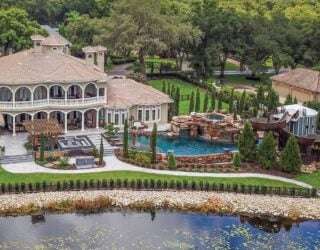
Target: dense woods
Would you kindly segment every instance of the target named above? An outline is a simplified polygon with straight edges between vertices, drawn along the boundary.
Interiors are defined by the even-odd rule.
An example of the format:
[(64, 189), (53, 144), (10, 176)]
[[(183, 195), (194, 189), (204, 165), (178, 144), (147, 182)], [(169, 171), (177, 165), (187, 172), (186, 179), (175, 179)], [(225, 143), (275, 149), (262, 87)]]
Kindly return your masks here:
[(138, 58), (141, 72), (145, 71), (145, 56), (154, 55), (175, 58), (178, 67), (182, 67), (183, 61), (188, 57), (198, 76), (204, 79), (210, 77), (214, 68), (218, 67), (223, 78), (227, 57), (232, 57), (241, 62), (241, 66), (248, 66), (253, 75), (258, 74), (269, 64), (277, 71), (282, 67), (296, 67), (302, 65), (308, 67), (319, 67), (320, 49), (320, 2), (312, 0), (291, 0), (285, 1), (267, 0), (120, 0), (3, 0), (0, 3), (0, 44), (6, 50), (11, 49), (18, 51), (31, 45), (28, 36), (33, 33), (39, 32), (39, 24), (49, 24), (60, 28), (60, 30), (73, 44), (72, 52), (81, 55), (81, 47), (91, 44), (101, 44), (109, 48), (110, 54), (120, 57), (134, 56)]

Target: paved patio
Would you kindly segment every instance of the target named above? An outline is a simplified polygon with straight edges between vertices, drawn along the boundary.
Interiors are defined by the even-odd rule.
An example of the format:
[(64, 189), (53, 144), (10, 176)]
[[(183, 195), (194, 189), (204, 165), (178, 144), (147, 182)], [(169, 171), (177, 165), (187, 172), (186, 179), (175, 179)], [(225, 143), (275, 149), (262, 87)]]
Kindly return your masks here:
[(27, 163), (13, 164), (3, 165), (2, 168), (9, 172), (14, 173), (41, 173), (64, 174), (69, 174), (92, 173), (106, 172), (117, 171), (134, 171), (146, 173), (167, 175), (193, 177), (206, 177), (229, 178), (261, 178), (273, 180), (281, 181), (294, 184), (299, 186), (308, 188), (312, 188), (312, 186), (302, 182), (287, 178), (269, 175), (264, 174), (244, 173), (209, 173), (189, 172), (162, 170), (149, 169), (136, 166), (122, 162), (114, 156), (109, 156), (104, 158), (106, 166), (102, 168), (91, 169), (75, 170), (58, 170), (45, 168), (40, 166), (33, 162)]
[(27, 141), (27, 138), (28, 134), (26, 133), (20, 133), (15, 136), (10, 135), (12, 134), (2, 135), (0, 137), (0, 144), (1, 146), (5, 146), (5, 155), (8, 156), (19, 155), (23, 155), (27, 154), (27, 150), (25, 149), (24, 145)]

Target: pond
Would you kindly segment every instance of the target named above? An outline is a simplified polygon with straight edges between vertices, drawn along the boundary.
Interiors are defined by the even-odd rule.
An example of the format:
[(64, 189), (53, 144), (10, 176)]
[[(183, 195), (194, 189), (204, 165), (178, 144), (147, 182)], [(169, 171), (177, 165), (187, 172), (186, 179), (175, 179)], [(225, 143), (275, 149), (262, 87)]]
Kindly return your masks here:
[[(232, 144), (224, 143), (212, 142), (199, 138), (195, 138), (187, 136), (182, 136), (174, 138), (163, 135), (159, 135), (157, 139), (157, 147), (158, 151), (162, 153), (166, 153), (169, 151), (173, 151), (174, 154), (178, 156), (206, 155), (211, 154), (221, 153), (233, 151), (237, 150), (236, 145)], [(138, 136), (136, 143), (137, 148), (145, 148), (149, 147), (150, 138), (146, 136)]]
[(109, 212), (97, 214), (82, 215), (78, 214), (50, 215), (45, 215), (44, 219), (39, 221), (32, 220), (31, 216), (0, 218), (0, 249), (121, 249), (260, 249), (320, 249), (320, 221), (308, 221), (298, 224), (282, 223), (275, 221), (265, 221), (258, 219), (251, 219), (243, 217), (208, 215), (160, 211), (156, 213), (120, 212)]

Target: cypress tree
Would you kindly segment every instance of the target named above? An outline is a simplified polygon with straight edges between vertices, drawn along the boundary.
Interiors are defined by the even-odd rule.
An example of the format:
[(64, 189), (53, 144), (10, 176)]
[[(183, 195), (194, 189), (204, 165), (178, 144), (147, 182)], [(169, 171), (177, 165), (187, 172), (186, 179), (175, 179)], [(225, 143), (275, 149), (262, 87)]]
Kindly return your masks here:
[(291, 135), (287, 142), (285, 147), (281, 154), (280, 162), (282, 167), (284, 171), (292, 173), (296, 173), (300, 171), (300, 166), (301, 168), (302, 163), (299, 146), (297, 141), (295, 137)]
[(246, 91), (243, 91), (243, 92), (240, 99), (239, 106), (239, 110), (238, 110), (240, 114), (242, 114), (245, 108), (246, 95)]
[(297, 104), (298, 102), (297, 97), (294, 97), (293, 104)]
[(285, 101), (285, 105), (289, 105), (294, 103), (293, 102), (292, 95), (290, 94), (288, 94)]
[(266, 101), (268, 109), (269, 112), (275, 110), (277, 107), (279, 103), (279, 97), (277, 93), (271, 88), (270, 88), (268, 92), (267, 98)]
[(264, 90), (262, 85), (259, 85), (257, 89), (257, 94), (256, 98), (257, 96), (258, 109), (260, 109), (260, 104), (264, 104), (265, 102), (265, 95)]
[(103, 140), (101, 135), (100, 147), (99, 154), (99, 164), (102, 165), (103, 163), (104, 149)]
[(164, 80), (162, 83), (162, 92), (165, 93), (166, 93), (166, 83)]
[(235, 153), (237, 154), (234, 154), (233, 159), (233, 166), (238, 170), (241, 166), (241, 158), (239, 153)]
[(211, 110), (214, 111), (216, 107), (216, 101), (215, 92), (212, 92), (211, 95)]
[(177, 168), (176, 164), (176, 160), (174, 155), (173, 153), (169, 153), (168, 158), (168, 168), (171, 170), (175, 170)]
[(200, 91), (198, 87), (197, 90), (196, 94), (195, 107), (195, 112), (197, 112), (197, 114), (200, 110)]
[(44, 134), (41, 133), (40, 140), (40, 161), (42, 161), (42, 163), (45, 159), (44, 153), (45, 151), (45, 138)]
[(208, 98), (208, 93), (207, 91), (204, 98), (203, 111), (204, 113), (208, 111), (208, 103), (209, 99), (208, 101), (209, 96)]
[(264, 138), (258, 148), (258, 160), (259, 162), (264, 168), (269, 169), (276, 164), (276, 142), (273, 136), (272, 132), (269, 132)]
[(166, 94), (169, 95), (170, 95), (170, 89), (171, 91), (170, 84), (168, 81), (166, 89)]
[(128, 125), (128, 121), (126, 118), (124, 125), (123, 143), (123, 154), (124, 158), (128, 158), (128, 142), (129, 136)]
[(175, 97), (175, 87), (176, 86), (172, 85), (171, 86), (170, 96), (173, 98)]
[(222, 109), (222, 95), (220, 92), (218, 95), (218, 111), (221, 111)]
[(153, 128), (150, 139), (151, 158), (151, 163), (156, 163), (156, 154), (157, 138), (157, 125), (158, 124), (154, 123)]
[(229, 113), (231, 114), (233, 111), (234, 95), (234, 90), (233, 88), (229, 98)]
[(256, 140), (251, 124), (252, 123), (246, 122), (242, 131), (242, 132), (239, 137), (238, 144), (239, 152), (241, 156), (241, 158), (245, 161), (251, 161), (255, 160), (256, 154)]
[(181, 88), (177, 87), (175, 97), (175, 115), (179, 115), (180, 101), (180, 89)]
[(189, 105), (189, 113), (194, 112), (195, 108), (194, 101), (194, 92), (192, 92), (191, 95)]

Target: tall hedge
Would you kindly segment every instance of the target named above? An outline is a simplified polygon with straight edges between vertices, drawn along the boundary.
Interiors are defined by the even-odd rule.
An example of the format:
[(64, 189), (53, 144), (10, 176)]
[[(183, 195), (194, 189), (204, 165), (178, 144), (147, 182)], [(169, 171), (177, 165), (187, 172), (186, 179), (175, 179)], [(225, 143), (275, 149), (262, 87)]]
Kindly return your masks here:
[(239, 137), (238, 144), (239, 150), (242, 160), (247, 161), (254, 161), (256, 158), (256, 139), (250, 122), (246, 122), (242, 131)]
[(281, 157), (280, 162), (282, 167), (284, 171), (288, 172), (293, 173), (299, 172), (301, 167), (302, 163), (300, 152), (300, 149), (297, 140), (295, 136), (291, 135), (287, 142), (285, 147), (281, 154)]
[(156, 154), (157, 138), (157, 125), (158, 124), (154, 123), (153, 128), (150, 139), (150, 143), (151, 157), (151, 163), (155, 164), (156, 162)]

